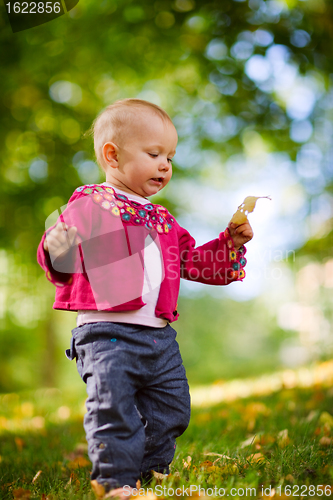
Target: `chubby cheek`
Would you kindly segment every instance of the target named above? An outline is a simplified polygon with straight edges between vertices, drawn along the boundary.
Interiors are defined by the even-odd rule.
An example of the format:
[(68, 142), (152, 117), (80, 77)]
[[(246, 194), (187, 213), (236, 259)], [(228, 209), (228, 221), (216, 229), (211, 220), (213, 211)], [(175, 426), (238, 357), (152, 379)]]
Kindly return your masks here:
[(167, 175), (165, 181), (166, 179), (166, 183), (168, 183), (171, 179), (172, 175), (172, 172), (171, 167)]

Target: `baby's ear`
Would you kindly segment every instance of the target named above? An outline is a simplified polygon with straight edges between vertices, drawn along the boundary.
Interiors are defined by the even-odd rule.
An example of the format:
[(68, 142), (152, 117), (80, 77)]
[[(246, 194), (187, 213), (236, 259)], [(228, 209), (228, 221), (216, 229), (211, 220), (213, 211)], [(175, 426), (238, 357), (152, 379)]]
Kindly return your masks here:
[(103, 158), (107, 165), (111, 166), (112, 167), (117, 167), (118, 165), (118, 148), (115, 144), (111, 142), (108, 142), (103, 145), (102, 151), (103, 155)]

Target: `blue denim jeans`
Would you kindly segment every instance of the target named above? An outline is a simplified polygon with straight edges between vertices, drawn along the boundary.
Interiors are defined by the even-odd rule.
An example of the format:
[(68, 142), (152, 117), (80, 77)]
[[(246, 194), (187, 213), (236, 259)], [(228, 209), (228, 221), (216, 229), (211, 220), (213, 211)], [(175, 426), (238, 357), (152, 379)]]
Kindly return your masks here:
[(69, 359), (76, 359), (78, 372), (87, 386), (86, 414), (84, 420), (89, 456), (93, 466), (91, 477), (103, 485), (106, 491), (124, 485), (135, 487), (137, 479), (151, 470), (167, 473), (175, 452), (175, 439), (185, 431), (188, 425), (190, 416), (190, 403), (189, 388), (178, 345), (175, 339), (176, 331), (169, 325), (162, 328), (154, 328), (145, 326), (110, 322), (89, 323), (72, 330), (71, 348), (65, 352)]

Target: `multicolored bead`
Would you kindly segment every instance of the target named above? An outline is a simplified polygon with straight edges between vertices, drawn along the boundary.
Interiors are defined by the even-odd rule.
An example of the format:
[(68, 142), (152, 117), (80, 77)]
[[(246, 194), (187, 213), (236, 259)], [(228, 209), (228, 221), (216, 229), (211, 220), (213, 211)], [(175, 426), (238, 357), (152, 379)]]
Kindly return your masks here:
[(230, 252), (230, 258), (231, 260), (235, 260), (237, 257), (237, 255), (235, 251), (233, 250), (231, 251)]
[(144, 224), (149, 231), (154, 228), (161, 234), (166, 234), (172, 229), (175, 219), (169, 213), (165, 207), (158, 205), (154, 205), (150, 203), (143, 205), (135, 201), (128, 199), (127, 196), (117, 193), (113, 188), (104, 186), (94, 185), (87, 185), (76, 188), (76, 191), (86, 194), (92, 194), (92, 198), (95, 203), (101, 206), (104, 210), (109, 211), (116, 216), (121, 216), (123, 223), (132, 223), (138, 225)]

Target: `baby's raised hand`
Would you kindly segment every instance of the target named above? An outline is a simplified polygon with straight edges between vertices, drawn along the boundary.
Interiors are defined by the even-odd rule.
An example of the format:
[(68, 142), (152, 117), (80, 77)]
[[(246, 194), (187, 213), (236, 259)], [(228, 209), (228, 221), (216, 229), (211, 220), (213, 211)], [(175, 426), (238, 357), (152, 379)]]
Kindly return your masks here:
[(230, 221), (228, 225), (229, 231), (234, 243), (235, 250), (238, 250), (241, 246), (249, 241), (253, 238), (253, 231), (251, 226), (248, 221), (240, 225), (236, 225), (236, 224)]
[(69, 228), (65, 223), (58, 223), (46, 236), (44, 243), (44, 249), (49, 252), (54, 262), (60, 255), (62, 259), (66, 257), (69, 251), (74, 244), (78, 244), (77, 232), (77, 228), (73, 226)]

